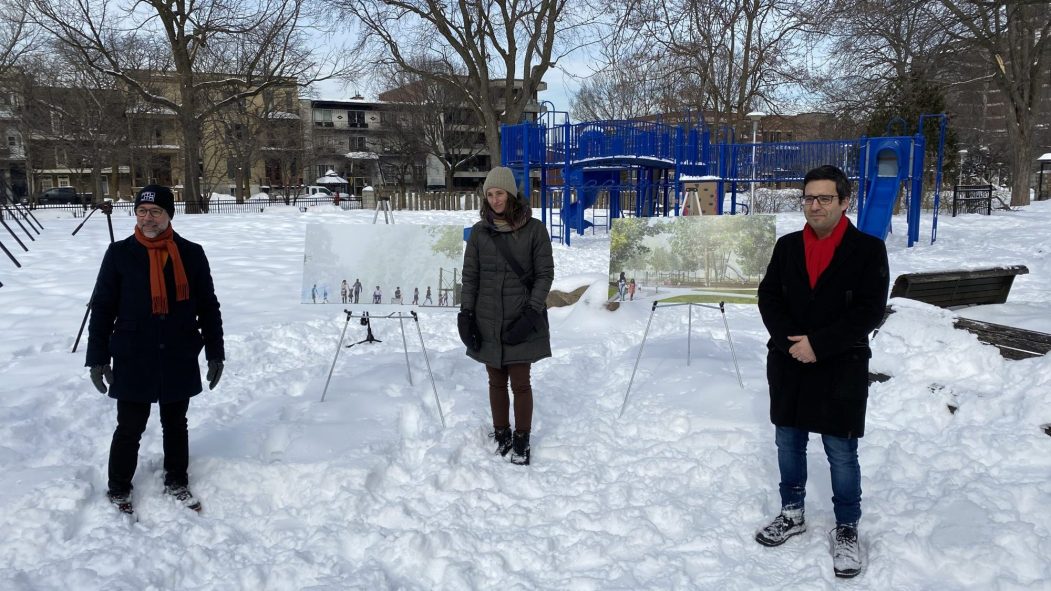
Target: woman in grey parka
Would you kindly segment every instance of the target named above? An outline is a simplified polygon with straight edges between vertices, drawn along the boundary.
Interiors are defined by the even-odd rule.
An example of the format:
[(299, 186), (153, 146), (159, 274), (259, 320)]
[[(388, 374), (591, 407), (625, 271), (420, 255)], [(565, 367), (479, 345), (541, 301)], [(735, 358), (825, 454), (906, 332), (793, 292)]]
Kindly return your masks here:
[[(530, 464), (530, 437), (533, 403), (530, 375), (531, 364), (551, 355), (549, 328), (546, 317), (546, 301), (554, 276), (554, 266), (549, 235), (543, 223), (533, 218), (528, 203), (518, 197), (518, 191), (511, 169), (497, 166), (489, 172), (483, 186), (485, 198), (480, 211), (481, 220), (473, 226), (465, 251), (462, 278), (461, 322), (474, 323), (474, 343), (469, 343), (467, 355), (485, 365), (487, 370), (496, 452), (505, 455), (510, 451), (512, 463), (526, 465)], [(509, 417), (511, 406), (507, 386), (509, 380), (514, 397), (515, 430), (512, 434)], [(497, 240), (507, 244), (507, 251), (524, 274), (520, 276), (498, 246)]]

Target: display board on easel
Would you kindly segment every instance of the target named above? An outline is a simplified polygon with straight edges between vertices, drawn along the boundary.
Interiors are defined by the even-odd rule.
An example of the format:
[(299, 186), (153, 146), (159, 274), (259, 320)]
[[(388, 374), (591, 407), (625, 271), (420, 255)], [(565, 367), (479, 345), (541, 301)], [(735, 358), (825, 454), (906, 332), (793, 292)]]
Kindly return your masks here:
[(306, 232), (301, 303), (351, 305), (358, 309), (366, 309), (375, 316), (398, 311), (406, 311), (406, 307), (458, 307), (460, 302), (461, 274), (464, 247), (462, 226), (442, 225), (396, 225), (308, 224)]

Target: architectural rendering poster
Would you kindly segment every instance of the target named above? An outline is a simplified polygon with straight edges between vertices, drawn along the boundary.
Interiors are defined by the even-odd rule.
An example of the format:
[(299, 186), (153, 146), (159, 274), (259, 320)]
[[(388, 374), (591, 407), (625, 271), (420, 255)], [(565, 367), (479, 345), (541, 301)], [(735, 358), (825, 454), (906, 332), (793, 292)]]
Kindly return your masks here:
[(627, 302), (643, 301), (648, 304), (655, 301), (710, 303), (756, 303), (757, 288), (769, 262), (776, 239), (775, 217), (766, 215), (723, 215), (664, 218), (626, 218), (614, 220), (611, 229), (610, 294), (611, 300)]
[(335, 304), (358, 308), (367, 306), (370, 313), (378, 314), (405, 311), (410, 307), (459, 306), (464, 245), (462, 226), (434, 225), (393, 225), (309, 224), (306, 229), (303, 281), (301, 302), (311, 304)]

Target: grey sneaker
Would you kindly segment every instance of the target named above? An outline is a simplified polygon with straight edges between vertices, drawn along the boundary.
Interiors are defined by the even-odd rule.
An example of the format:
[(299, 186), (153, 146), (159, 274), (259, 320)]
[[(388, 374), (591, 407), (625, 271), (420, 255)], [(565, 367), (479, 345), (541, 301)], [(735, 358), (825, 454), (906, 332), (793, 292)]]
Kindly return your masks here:
[(851, 578), (856, 576), (861, 572), (863, 565), (856, 524), (841, 524), (831, 531), (833, 562), (835, 576), (841, 578)]
[(201, 511), (201, 504), (193, 495), (186, 485), (166, 485), (164, 490), (165, 494), (172, 496), (176, 500), (183, 506), (197, 512)]
[(803, 509), (789, 510), (784, 508), (781, 513), (769, 524), (755, 534), (755, 540), (762, 545), (770, 547), (778, 546), (784, 543), (791, 537), (805, 532), (806, 528)]

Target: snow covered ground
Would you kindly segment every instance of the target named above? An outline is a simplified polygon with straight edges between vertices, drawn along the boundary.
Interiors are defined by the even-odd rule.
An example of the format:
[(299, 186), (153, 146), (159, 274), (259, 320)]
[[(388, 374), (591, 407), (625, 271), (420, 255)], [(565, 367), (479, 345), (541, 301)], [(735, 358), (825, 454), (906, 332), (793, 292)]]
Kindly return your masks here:
[[(649, 302), (627, 302), (615, 312), (605, 310), (608, 236), (576, 237), (572, 249), (555, 245), (558, 290), (591, 285), (579, 304), (550, 310), (555, 356), (534, 366), (533, 467), (515, 467), (488, 453), (489, 415), (484, 368), (463, 356), (452, 313), (420, 309), (420, 325), (448, 425), (442, 429), (415, 326), (406, 325), (414, 386), (409, 384), (397, 321), (374, 321), (378, 343), (342, 350), (325, 403), (319, 401), (345, 319), (341, 305), (299, 305), (304, 229), (308, 222), (370, 224), (374, 213), (323, 207), (302, 213), (293, 208), (270, 208), (264, 213), (175, 217), (174, 228), (207, 249), (224, 317), (228, 360), (220, 387), (195, 398), (190, 407), (191, 485), (205, 506), (201, 516), (177, 507), (162, 495), (161, 436), (155, 417), (144, 438), (134, 490), (140, 522), (128, 526), (104, 499), (107, 451), (115, 417), (113, 401), (93, 391), (80, 353), (69, 353), (109, 236), (100, 213), (74, 238), (69, 234), (80, 221), (52, 212), (19, 270), (0, 259), (0, 562), (0, 590), (175, 589), (874, 589), (1051, 589), (1051, 440), (1040, 427), (1051, 422), (1051, 358), (1010, 361), (953, 326), (951, 312), (903, 301), (874, 341), (873, 369), (895, 377), (871, 388), (867, 434), (860, 446), (864, 494), (861, 536), (869, 567), (853, 581), (834, 580), (827, 533), (834, 525), (827, 465), (816, 437), (810, 446), (809, 532), (776, 549), (755, 544), (753, 531), (779, 510), (773, 430), (767, 419), (764, 330), (754, 305), (727, 305), (727, 316), (745, 387), (739, 387), (720, 316), (708, 308), (693, 312), (692, 362), (686, 366), (686, 308), (658, 310), (624, 417), (617, 418), (649, 315)], [(967, 311), (969, 316), (1051, 332), (1051, 201), (1015, 211), (941, 219), (938, 244), (906, 248), (903, 233), (888, 237), (892, 273), (1026, 263), (1031, 273), (1017, 278), (1008, 304)], [(461, 212), (405, 212), (397, 223), (470, 223), (475, 216)], [(802, 227), (799, 212), (778, 214), (779, 234)], [(132, 217), (114, 216), (118, 239), (132, 232)], [(364, 338), (362, 326), (350, 324), (347, 341)]]

